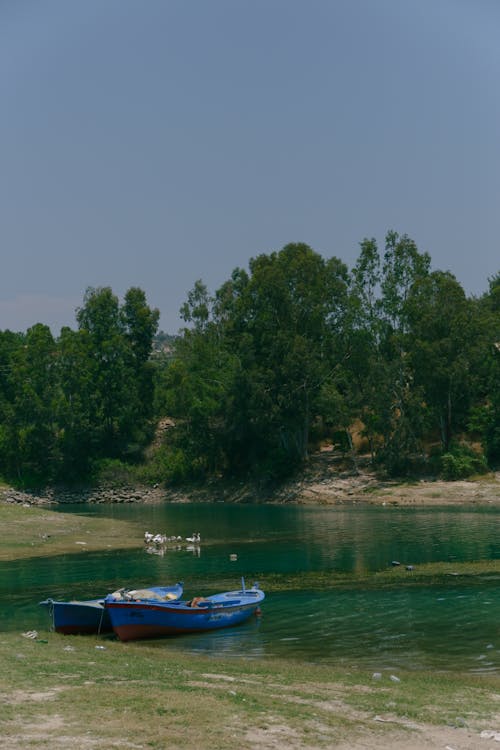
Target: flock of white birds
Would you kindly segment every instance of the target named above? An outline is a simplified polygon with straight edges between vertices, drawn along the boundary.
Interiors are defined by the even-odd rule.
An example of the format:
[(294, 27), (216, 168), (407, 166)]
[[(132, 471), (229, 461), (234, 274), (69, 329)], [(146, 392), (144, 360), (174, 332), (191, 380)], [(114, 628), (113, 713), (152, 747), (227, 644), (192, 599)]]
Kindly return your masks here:
[(184, 538), (178, 535), (169, 535), (158, 533), (154, 534), (145, 530), (144, 537), (144, 543), (146, 546), (146, 552), (151, 554), (164, 555), (167, 549), (174, 549), (179, 550), (184, 549), (200, 557), (201, 533), (195, 532), (190, 536)]

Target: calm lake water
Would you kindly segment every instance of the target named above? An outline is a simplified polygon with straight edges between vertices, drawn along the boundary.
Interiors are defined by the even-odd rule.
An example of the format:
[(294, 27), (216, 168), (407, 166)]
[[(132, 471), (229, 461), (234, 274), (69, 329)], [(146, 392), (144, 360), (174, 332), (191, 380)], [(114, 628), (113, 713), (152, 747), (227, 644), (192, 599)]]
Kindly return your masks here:
[[(184, 581), (186, 596), (216, 592), (218, 580), (234, 579), (236, 589), (243, 574), (248, 585), (265, 574), (285, 577), (303, 572), (331, 573), (333, 583), (338, 572), (385, 570), (393, 560), (416, 566), (422, 562), (490, 560), (500, 557), (499, 512), (494, 509), (351, 507), (319, 507), (200, 504), (64, 506), (59, 512), (99, 515), (132, 521), (137, 525), (138, 549), (90, 553), (80, 547), (76, 553), (0, 564), (0, 630), (49, 629), (47, 614), (37, 603), (44, 598), (90, 598), (129, 584), (134, 586)], [(434, 668), (487, 672), (500, 672), (500, 580), (487, 579), (472, 586), (451, 576), (448, 586), (411, 587), (404, 584), (388, 589), (316, 590), (270, 593), (264, 603), (262, 617), (238, 628), (148, 642), (158, 648), (249, 658), (283, 657), (307, 662), (365, 666), (373, 671)], [(199, 530), (202, 538), (200, 546), (167, 549), (164, 555), (147, 554), (142, 539), (145, 530), (186, 537)], [(197, 590), (197, 580), (214, 581), (211, 590)]]

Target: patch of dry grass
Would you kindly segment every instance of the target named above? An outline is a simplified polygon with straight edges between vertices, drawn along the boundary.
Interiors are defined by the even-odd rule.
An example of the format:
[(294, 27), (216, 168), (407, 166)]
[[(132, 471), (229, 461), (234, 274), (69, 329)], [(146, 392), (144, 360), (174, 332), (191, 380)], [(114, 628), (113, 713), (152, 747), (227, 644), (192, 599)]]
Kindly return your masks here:
[(111, 547), (118, 548), (137, 546), (142, 543), (142, 535), (140, 529), (133, 522), (60, 513), (35, 506), (27, 506), (0, 503), (0, 526), (2, 530), (2, 544), (0, 548), (0, 560), (7, 560), (38, 556), (54, 555), (69, 551), (106, 549)]
[[(34, 640), (17, 633), (0, 634), (0, 738), (0, 747), (16, 750), (23, 748), (90, 750), (106, 748), (174, 749), (215, 747), (219, 750), (255, 748), (266, 750), (317, 750), (334, 747), (338, 750), (393, 750), (419, 750), (450, 747), (472, 750), (481, 745), (480, 731), (500, 728), (500, 678), (495, 675), (398, 673), (400, 682), (392, 681), (387, 673), (377, 679), (361, 670), (284, 661), (227, 659), (169, 651), (167, 638), (161, 648), (144, 642), (123, 644), (112, 638), (62, 636), (43, 632)], [(74, 550), (77, 541), (88, 540), (90, 548), (136, 545), (141, 533), (132, 523), (57, 513), (41, 508), (0, 505), (0, 519), (5, 535), (15, 538), (1, 549), (5, 559)], [(290, 588), (333, 588), (346, 585), (375, 586), (432, 583), (444, 576), (472, 580), (500, 574), (500, 561), (460, 564), (431, 564), (409, 572), (402, 566), (372, 574), (265, 576), (264, 587), (269, 591)]]
[(75, 750), (97, 748), (168, 748), (215, 747), (219, 750), (260, 747), (281, 750), (293, 748), (370, 747), (428, 747), (421, 738), (446, 729), (449, 742), (468, 733), (478, 738), (481, 730), (494, 725), (499, 707), (499, 678), (451, 674), (399, 673), (400, 682), (392, 682), (387, 674), (378, 680), (364, 671), (268, 660), (235, 660), (169, 652), (167, 641), (162, 649), (143, 643), (123, 644), (111, 638), (65, 637), (49, 632), (37, 640), (24, 639), (20, 634), (10, 633), (0, 637), (0, 659), (3, 667), (0, 679), (0, 733), (7, 749), (71, 747)]

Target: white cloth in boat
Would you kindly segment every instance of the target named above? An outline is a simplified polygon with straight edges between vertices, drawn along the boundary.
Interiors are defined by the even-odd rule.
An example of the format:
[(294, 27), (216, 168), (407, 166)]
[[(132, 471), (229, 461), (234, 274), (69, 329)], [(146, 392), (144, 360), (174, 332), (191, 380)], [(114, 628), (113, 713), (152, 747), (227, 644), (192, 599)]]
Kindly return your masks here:
[(135, 590), (118, 590), (112, 594), (112, 598), (117, 601), (122, 600), (148, 600), (167, 601), (174, 600), (178, 597), (174, 593), (168, 592), (163, 594), (151, 589), (139, 589)]

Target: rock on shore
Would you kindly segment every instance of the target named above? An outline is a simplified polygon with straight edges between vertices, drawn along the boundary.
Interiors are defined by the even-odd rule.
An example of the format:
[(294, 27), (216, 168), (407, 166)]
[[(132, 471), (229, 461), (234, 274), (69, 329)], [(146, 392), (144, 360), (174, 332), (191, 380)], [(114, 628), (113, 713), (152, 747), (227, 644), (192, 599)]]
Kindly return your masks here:
[(149, 487), (131, 488), (125, 487), (117, 488), (101, 487), (99, 488), (89, 488), (71, 489), (49, 488), (40, 493), (30, 491), (20, 491), (11, 488), (0, 490), (0, 502), (30, 505), (48, 505), (82, 503), (152, 503), (166, 500), (166, 491), (157, 487)]
[(367, 457), (358, 457), (354, 460), (332, 452), (321, 452), (312, 456), (302, 471), (287, 481), (275, 487), (239, 482), (213, 481), (178, 489), (168, 489), (159, 485), (131, 487), (104, 486), (71, 488), (55, 487), (39, 493), (8, 488), (0, 491), (0, 502), (35, 505), (48, 505), (68, 503), (127, 503), (196, 502), (260, 503), (335, 505), (360, 503), (393, 506), (426, 505), (430, 506), (474, 504), (485, 505), (500, 504), (500, 472), (492, 473), (475, 479), (450, 482), (430, 477), (413, 481), (400, 481), (383, 479), (374, 472)]

